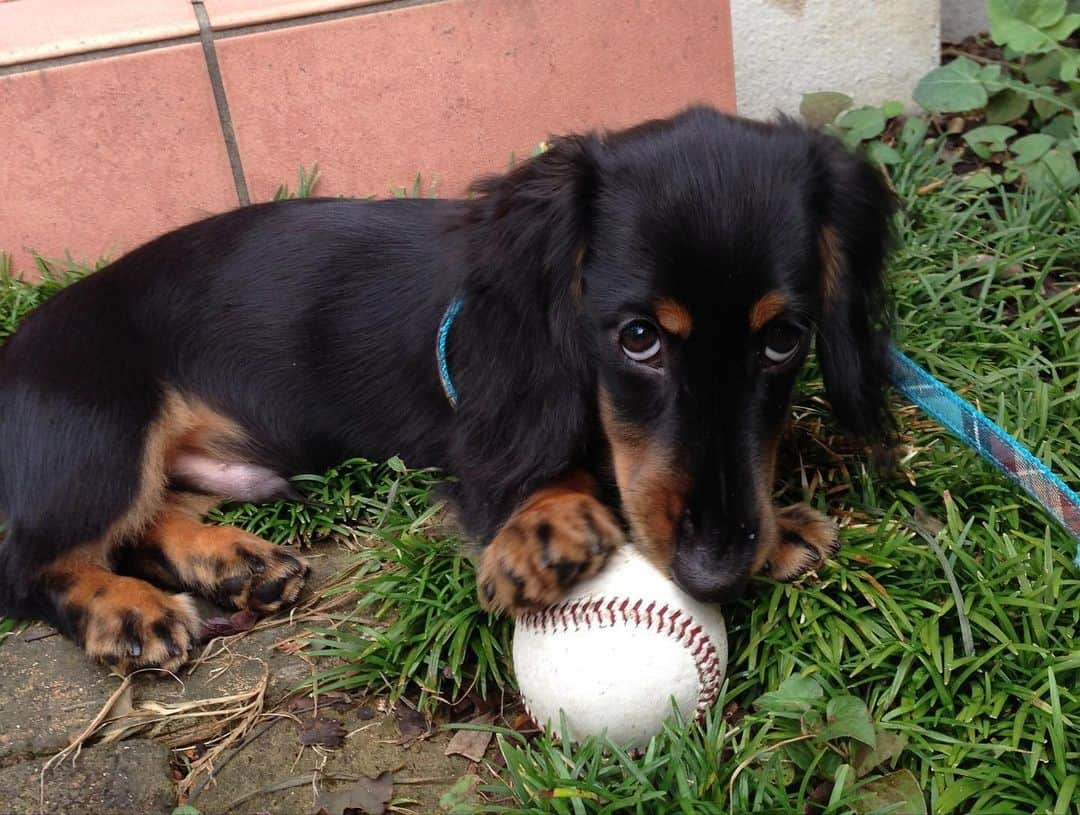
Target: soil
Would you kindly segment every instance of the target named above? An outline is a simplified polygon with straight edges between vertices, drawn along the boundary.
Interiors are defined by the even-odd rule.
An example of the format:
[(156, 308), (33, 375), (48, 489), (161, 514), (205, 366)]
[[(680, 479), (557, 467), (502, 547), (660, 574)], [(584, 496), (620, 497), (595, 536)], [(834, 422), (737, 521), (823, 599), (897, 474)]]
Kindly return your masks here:
[[(183, 802), (203, 813), (317, 813), (323, 804), (331, 815), (340, 814), (342, 802), (319, 798), (320, 794), (351, 790), (375, 812), (381, 812), (380, 793), (388, 790), (392, 812), (444, 813), (452, 804), (438, 800), (464, 776), (476, 773), (476, 765), (463, 757), (443, 755), (451, 734), (382, 698), (339, 692), (319, 695), (317, 710), (310, 696), (296, 689), (315, 668), (289, 644), (305, 627), (282, 616), (280, 625), (256, 629), (212, 643), (207, 658), (173, 676), (139, 676), (127, 682), (88, 660), (77, 647), (40, 623), (10, 636), (0, 649), (0, 813), (62, 812), (66, 815), (169, 812)], [(332, 543), (317, 547), (309, 586), (316, 586), (348, 565), (350, 553)], [(107, 706), (119, 722), (105, 725), (79, 750), (49, 762), (77, 740)], [(247, 705), (247, 713), (228, 718)]]

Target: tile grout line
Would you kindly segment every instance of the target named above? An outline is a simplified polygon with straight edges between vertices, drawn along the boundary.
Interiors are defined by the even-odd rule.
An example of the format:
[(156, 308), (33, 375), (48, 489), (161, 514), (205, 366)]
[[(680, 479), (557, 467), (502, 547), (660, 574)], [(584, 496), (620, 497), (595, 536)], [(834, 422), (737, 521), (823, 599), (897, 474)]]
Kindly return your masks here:
[(46, 57), (0, 66), (0, 77), (93, 61), (100, 59), (144, 52), (195, 43), (199, 42), (198, 35), (187, 35), (121, 46), (109, 47), (52, 57)]
[[(214, 31), (213, 41), (241, 36), (350, 18), (438, 3), (446, 0), (379, 0), (372, 3), (334, 11), (320, 12), (249, 24)], [(201, 37), (194, 34), (120, 46), (105, 47), (77, 53), (42, 58), (0, 66), (0, 77), (112, 57), (199, 42)], [(201, 0), (192, 0), (193, 5), (202, 5)]]
[(214, 36), (210, 21), (202, 0), (191, 0), (199, 26), (199, 35), (217, 110), (220, 125), (234, 181), (238, 202), (242, 207), (251, 203), (240, 154), (230, 113), (214, 42)]
[(222, 39), (301, 26), (395, 11), (419, 6), (438, 4), (446, 0), (379, 0), (359, 6), (331, 11), (311, 13), (296, 17), (292, 17), (276, 20), (270, 20), (222, 29), (216, 32), (215, 39)]

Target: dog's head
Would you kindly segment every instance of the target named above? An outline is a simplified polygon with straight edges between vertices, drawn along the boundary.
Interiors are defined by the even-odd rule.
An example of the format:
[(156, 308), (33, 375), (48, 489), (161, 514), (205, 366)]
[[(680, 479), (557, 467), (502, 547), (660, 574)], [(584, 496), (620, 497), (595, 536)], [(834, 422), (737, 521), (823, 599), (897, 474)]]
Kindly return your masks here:
[(735, 595), (776, 544), (778, 533), (771, 497), (777, 441), (788, 412), (793, 384), (814, 341), (832, 406), (842, 425), (867, 440), (882, 436), (887, 428), (887, 299), (881, 273), (889, 235), (891, 197), (878, 171), (831, 139), (792, 122), (757, 124), (706, 109), (697, 109), (605, 137), (572, 137), (554, 141), (544, 154), (479, 189), (485, 239), (502, 259), (490, 281), (518, 302), (542, 305), (546, 320), (545, 348), (575, 369), (589, 369), (596, 417), (606, 441), (621, 504), (638, 546), (696, 597), (721, 600)]

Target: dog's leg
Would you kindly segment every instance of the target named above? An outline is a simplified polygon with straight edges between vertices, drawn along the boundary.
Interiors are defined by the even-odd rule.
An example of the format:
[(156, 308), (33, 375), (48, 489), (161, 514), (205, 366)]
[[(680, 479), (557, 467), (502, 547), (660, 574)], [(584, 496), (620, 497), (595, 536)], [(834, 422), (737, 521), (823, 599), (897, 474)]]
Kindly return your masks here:
[(772, 578), (786, 582), (794, 580), (819, 566), (828, 558), (833, 556), (839, 548), (838, 531), (834, 522), (829, 518), (805, 504), (796, 504), (778, 510), (776, 516), (780, 534), (776, 545), (763, 557), (762, 570)]
[(140, 540), (120, 546), (113, 555), (117, 569), (126, 574), (134, 574), (156, 583), (174, 586), (193, 592), (227, 608), (252, 610), (261, 614), (269, 614), (295, 601), (310, 570), (305, 561), (285, 549), (235, 527), (206, 525), (183, 507), (173, 503), (166, 508)]
[(625, 540), (623, 532), (610, 510), (595, 497), (595, 479), (583, 472), (573, 474), (537, 491), (518, 507), (482, 552), (478, 567), (478, 589), (482, 605), (489, 610), (519, 614), (557, 601), (571, 584), (599, 572), (611, 553)]
[(103, 547), (78, 547), (51, 564), (36, 582), (39, 608), (44, 617), (83, 648), (89, 656), (125, 672), (142, 668), (176, 669), (186, 661), (197, 639), (199, 627), (198, 616), (190, 597), (184, 594), (169, 594), (142, 580), (113, 574), (103, 563)]

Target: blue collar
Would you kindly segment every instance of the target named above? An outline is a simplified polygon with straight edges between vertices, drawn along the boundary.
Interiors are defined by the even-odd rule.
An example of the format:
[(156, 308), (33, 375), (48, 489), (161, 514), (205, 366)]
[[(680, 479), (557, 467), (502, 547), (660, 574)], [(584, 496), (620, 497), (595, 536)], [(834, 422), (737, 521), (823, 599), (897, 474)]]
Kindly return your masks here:
[(445, 394), (452, 407), (456, 408), (458, 401), (457, 394), (451, 378), (447, 358), (447, 342), (450, 330), (463, 305), (463, 298), (455, 297), (450, 303), (445, 312), (440, 323), (437, 338), (437, 345), (436, 350), (438, 367), (441, 383)]

